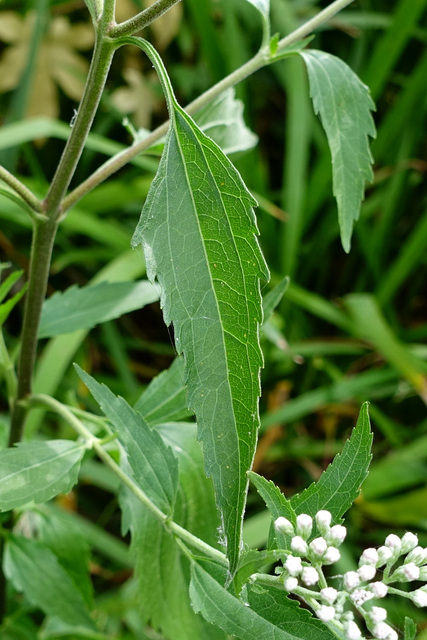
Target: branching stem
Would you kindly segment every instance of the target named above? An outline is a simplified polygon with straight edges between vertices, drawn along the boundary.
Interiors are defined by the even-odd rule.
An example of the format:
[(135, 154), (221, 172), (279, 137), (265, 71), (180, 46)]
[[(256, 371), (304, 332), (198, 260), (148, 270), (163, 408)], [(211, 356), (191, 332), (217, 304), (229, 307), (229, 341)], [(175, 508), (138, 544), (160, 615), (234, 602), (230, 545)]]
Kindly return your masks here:
[(43, 213), (43, 205), (29, 189), (18, 179), (5, 168), (0, 165), (0, 179), (10, 186), (22, 199), (26, 204), (28, 204), (31, 210), (39, 213)]

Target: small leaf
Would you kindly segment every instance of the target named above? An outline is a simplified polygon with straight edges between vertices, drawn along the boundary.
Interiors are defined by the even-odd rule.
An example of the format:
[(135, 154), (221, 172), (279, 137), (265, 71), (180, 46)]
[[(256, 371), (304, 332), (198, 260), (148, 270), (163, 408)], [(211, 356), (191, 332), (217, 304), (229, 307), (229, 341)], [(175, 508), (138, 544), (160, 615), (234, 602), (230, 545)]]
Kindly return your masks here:
[(106, 416), (118, 433), (119, 439), (123, 445), (135, 480), (143, 490), (164, 513), (172, 513), (176, 495), (178, 474), (177, 462), (170, 448), (165, 446), (160, 436), (156, 430), (149, 427), (140, 414), (136, 413), (123, 398), (115, 396), (105, 385), (101, 385), (76, 365), (76, 371), (88, 388)]
[[(249, 478), (255, 486), (258, 492), (263, 499), (274, 521), (279, 517), (285, 517), (294, 525), (296, 525), (296, 515), (291, 503), (280, 490), (272, 481), (268, 481), (263, 477), (253, 472), (248, 473)], [(283, 550), (289, 548), (288, 539), (284, 534), (275, 531), (274, 527), (271, 526), (269, 538), (269, 548), (274, 546)], [(278, 544), (274, 545), (274, 538)]]
[(181, 420), (192, 415), (192, 412), (187, 409), (187, 390), (183, 380), (184, 376), (184, 365), (182, 357), (177, 357), (167, 371), (163, 371), (160, 375), (153, 379), (137, 401), (134, 406), (134, 410), (142, 414), (144, 418), (151, 426), (162, 423)]
[(22, 269), (11, 273), (6, 279), (0, 286), (0, 302), (2, 302), (22, 275), (24, 273)]
[(219, 509), (221, 513), (231, 572), (235, 570), (241, 545), (242, 523), (248, 484), (246, 473), (252, 465), (259, 425), (258, 402), (260, 391), (259, 375), (263, 360), (259, 344), (259, 328), (262, 318), (260, 278), (268, 278), (268, 271), (256, 238), (258, 232), (252, 207), (256, 204), (235, 168), (217, 145), (204, 135), (176, 102), (166, 72), (156, 51), (145, 41), (131, 37), (121, 41), (140, 45), (150, 56), (156, 67), (168, 100), (171, 122), (158, 172), (151, 186), (132, 242), (133, 246), (143, 245), (148, 275), (152, 282), (157, 281), (161, 289), (161, 302), (166, 323), (174, 325), (176, 349), (185, 357), (185, 380), (188, 387), (188, 405), (195, 412), (204, 453), (206, 473), (213, 479)]
[(327, 510), (332, 513), (333, 521), (337, 522), (349, 508), (359, 494), (361, 486), (368, 473), (369, 465), (372, 457), (371, 453), (372, 437), (368, 412), (368, 403), (364, 403), (361, 408), (358, 420), (349, 440), (347, 440), (341, 453), (336, 455), (333, 461), (322, 474), (319, 480), (311, 485), (300, 494), (293, 497), (290, 502), (296, 513), (306, 513), (314, 517), (319, 510)]
[(409, 617), (405, 617), (404, 626), (404, 640), (414, 640), (416, 639), (417, 631), (417, 626), (415, 622), (410, 618)]
[(246, 0), (249, 2), (258, 9), (263, 16), (263, 17), (268, 18), (270, 9), (270, 0)]
[(263, 325), (269, 320), (277, 306), (279, 305), (289, 285), (290, 280), (288, 276), (285, 276), (276, 286), (263, 297)]
[(30, 602), (42, 610), (46, 615), (59, 618), (69, 624), (94, 629), (94, 624), (81, 594), (66, 571), (60, 564), (53, 553), (36, 540), (11, 535), (7, 540), (5, 553), (4, 570), (6, 575), (17, 590), (23, 592)]
[(39, 332), (39, 338), (46, 338), (72, 332), (79, 329), (89, 329), (96, 325), (143, 307), (159, 299), (159, 293), (155, 287), (147, 281), (110, 283), (105, 282), (81, 288), (74, 286), (62, 293), (56, 293), (44, 303)]
[(286, 559), (287, 554), (280, 550), (264, 550), (260, 551), (255, 549), (250, 549), (242, 554), (240, 557), (236, 573), (233, 582), (234, 587), (237, 595), (240, 595), (243, 587), (248, 581), (251, 575), (257, 572), (264, 567), (275, 563), (281, 560), (283, 563)]
[(81, 461), (86, 449), (86, 445), (65, 440), (35, 441), (19, 443), (15, 447), (0, 451), (0, 511), (6, 511), (21, 506), (30, 502), (40, 503), (48, 501), (60, 493), (68, 493), (76, 483)]
[(369, 90), (343, 61), (336, 57), (318, 50), (307, 50), (299, 52), (307, 66), (311, 95), (315, 111), (320, 117), (327, 136), (332, 157), (333, 181), (333, 189), (337, 202), (342, 244), (345, 251), (349, 252), (353, 225), (354, 221), (358, 219), (366, 181), (372, 180), (372, 160), (368, 136), (375, 137), (375, 127), (371, 113), (375, 106), (369, 94)]

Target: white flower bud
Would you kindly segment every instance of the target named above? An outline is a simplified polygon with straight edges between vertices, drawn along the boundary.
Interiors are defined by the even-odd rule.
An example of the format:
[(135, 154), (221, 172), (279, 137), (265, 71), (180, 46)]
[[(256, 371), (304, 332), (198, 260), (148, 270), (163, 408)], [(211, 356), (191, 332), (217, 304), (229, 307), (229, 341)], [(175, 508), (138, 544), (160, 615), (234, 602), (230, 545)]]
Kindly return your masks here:
[(373, 579), (376, 573), (376, 567), (369, 564), (365, 564), (360, 566), (357, 572), (360, 577), (361, 581), (369, 581)]
[(324, 535), (329, 531), (332, 518), (332, 516), (330, 512), (326, 510), (322, 510), (316, 513), (315, 519), (317, 526), (321, 534)]
[(385, 597), (387, 595), (388, 591), (388, 587), (382, 582), (379, 581), (372, 583), (368, 586), (376, 598), (380, 599)]
[(302, 566), (301, 559), (300, 557), (288, 556), (286, 560), (284, 565), (286, 569), (291, 576), (296, 576), (300, 574), (302, 570)]
[(319, 537), (310, 542), (309, 547), (311, 554), (314, 558), (316, 560), (320, 559), (323, 556), (327, 549), (327, 544), (325, 538)]
[(345, 587), (347, 590), (351, 590), (357, 587), (360, 583), (360, 578), (357, 572), (353, 571), (349, 571), (344, 574), (344, 583)]
[(304, 539), (300, 536), (296, 536), (292, 538), (291, 543), (291, 548), (293, 552), (297, 554), (302, 556), (307, 554), (308, 550), (308, 546)]
[(294, 534), (294, 528), (292, 524), (289, 520), (284, 517), (281, 516), (276, 519), (274, 523), (275, 530), (279, 533), (283, 534), (284, 535), (293, 536)]
[(359, 628), (355, 622), (351, 620), (350, 620), (344, 623), (344, 631), (348, 640), (359, 640), (361, 637), (361, 632)]
[(301, 575), (302, 580), (307, 586), (311, 586), (315, 584), (319, 581), (319, 575), (317, 571), (312, 567), (305, 567), (302, 572), (302, 577)]
[(407, 555), (405, 559), (404, 563), (412, 562), (419, 566), (423, 565), (427, 559), (427, 549), (417, 546)]
[(360, 558), (360, 562), (358, 563), (361, 565), (377, 565), (378, 561), (378, 553), (376, 549), (374, 548), (369, 548), (364, 550)]
[(305, 514), (301, 514), (297, 516), (296, 533), (306, 540), (310, 535), (312, 531), (313, 521), (310, 515)]
[(332, 606), (321, 605), (316, 611), (316, 614), (319, 619), (325, 622), (328, 622), (334, 619), (335, 615), (335, 608)]
[(386, 546), (382, 546), (377, 549), (378, 556), (378, 561), (376, 567), (380, 567), (387, 563), (390, 558), (392, 558), (393, 554), (390, 548)]
[(391, 534), (386, 538), (385, 542), (385, 546), (386, 546), (392, 551), (393, 555), (397, 557), (401, 552), (401, 542), (400, 538), (396, 535), (395, 534)]
[(369, 613), (369, 618), (372, 622), (373, 623), (377, 623), (385, 621), (387, 616), (387, 611), (383, 607), (379, 607), (373, 606)]
[(414, 603), (417, 607), (427, 607), (427, 593), (423, 588), (415, 590), (411, 594), (411, 598)]
[(401, 540), (402, 550), (401, 549), (402, 554), (405, 554), (413, 550), (418, 544), (418, 537), (414, 534), (410, 532), (406, 532), (408, 533), (405, 533)]
[(332, 605), (335, 601), (337, 597), (338, 593), (337, 590), (332, 587), (329, 587), (321, 589), (320, 593), (321, 593), (322, 597), (327, 603)]
[(330, 546), (327, 550), (322, 559), (323, 564), (327, 565), (336, 563), (340, 559), (341, 555), (339, 550), (335, 547)]
[(353, 603), (357, 606), (361, 606), (366, 602), (370, 600), (374, 597), (372, 592), (365, 589), (355, 589), (351, 594), (351, 599)]
[(404, 564), (401, 568), (403, 573), (405, 577), (408, 581), (418, 580), (420, 575), (420, 568), (413, 563), (407, 563), (409, 564)]
[(287, 577), (284, 582), (284, 587), (286, 591), (290, 593), (293, 592), (298, 585), (298, 579), (295, 577)]
[(427, 581), (427, 567), (424, 566), (420, 568), (420, 570), (419, 579), (423, 581)]
[(344, 540), (347, 534), (346, 528), (342, 525), (334, 525), (329, 531), (326, 537), (328, 544), (335, 546), (339, 546)]
[(389, 625), (384, 622), (380, 622), (373, 627), (373, 635), (379, 640), (397, 640), (398, 637), (396, 632)]

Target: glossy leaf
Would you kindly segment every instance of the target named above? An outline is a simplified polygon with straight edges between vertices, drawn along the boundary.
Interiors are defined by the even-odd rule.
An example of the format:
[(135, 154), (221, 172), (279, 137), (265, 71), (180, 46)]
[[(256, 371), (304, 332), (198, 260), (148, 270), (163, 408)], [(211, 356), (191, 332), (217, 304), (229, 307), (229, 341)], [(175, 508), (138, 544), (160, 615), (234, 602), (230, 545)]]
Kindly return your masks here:
[(326, 509), (332, 513), (333, 521), (337, 522), (350, 507), (359, 494), (362, 483), (367, 476), (370, 463), (372, 457), (371, 453), (372, 437), (368, 412), (368, 402), (361, 407), (356, 427), (352, 431), (351, 437), (347, 440), (341, 453), (336, 455), (333, 461), (323, 473), (318, 481), (312, 484), (300, 494), (293, 497), (290, 502), (296, 513), (307, 513), (313, 517), (320, 510)]
[(187, 391), (184, 381), (184, 363), (182, 357), (177, 357), (168, 370), (164, 371), (158, 376), (153, 379), (135, 404), (134, 409), (143, 415), (144, 419), (151, 425), (174, 421), (181, 420), (192, 415), (192, 412), (187, 409)]
[(56, 617), (69, 624), (94, 629), (94, 624), (81, 594), (71, 577), (58, 561), (53, 553), (36, 540), (15, 536), (10, 536), (6, 545), (4, 567), (5, 573), (17, 590), (23, 592), (28, 600), (43, 611), (48, 616)]
[(21, 506), (30, 502), (41, 503), (48, 501), (60, 493), (68, 493), (77, 481), (81, 461), (87, 445), (65, 440), (53, 440), (51, 441), (35, 441), (19, 443), (14, 447), (0, 451), (0, 511), (6, 511)]
[(141, 244), (144, 248), (148, 276), (152, 282), (157, 281), (161, 289), (161, 302), (166, 323), (174, 325), (176, 350), (184, 355), (189, 407), (195, 412), (204, 451), (206, 472), (213, 480), (219, 509), (221, 513), (231, 571), (235, 570), (241, 542), (242, 519), (246, 501), (247, 485), (246, 473), (252, 465), (259, 423), (258, 402), (260, 391), (259, 375), (262, 359), (258, 336), (262, 315), (260, 289), (260, 278), (268, 278), (268, 272), (256, 238), (257, 228), (252, 207), (256, 204), (237, 171), (218, 146), (202, 133), (191, 119), (176, 103), (167, 75), (155, 50), (146, 41), (138, 41), (155, 64), (168, 99), (171, 122), (158, 172), (152, 184), (133, 239), (133, 246)]
[(99, 284), (80, 288), (74, 286), (62, 293), (56, 293), (44, 303), (39, 332), (39, 338), (45, 338), (73, 332), (79, 329), (89, 329), (96, 325), (121, 316), (158, 300), (159, 294), (156, 288), (147, 281), (111, 283), (104, 282)]
[[(191, 607), (188, 593), (189, 583), (189, 570), (188, 561), (173, 538), (164, 528), (127, 490), (121, 493), (121, 504), (124, 517), (131, 530), (132, 538), (132, 549), (136, 562), (136, 574), (138, 582), (138, 590), (144, 621), (161, 631), (166, 640), (186, 640), (193, 638), (200, 640), (224, 640), (224, 635), (222, 631), (206, 624), (201, 616), (196, 615)], [(170, 423), (157, 427), (166, 445), (171, 446), (178, 459), (179, 467), (179, 487), (173, 520), (213, 546), (217, 546), (216, 533), (219, 522), (215, 504), (212, 482), (204, 475), (202, 451), (196, 437), (196, 425), (192, 423)]]
[(319, 115), (327, 136), (332, 158), (333, 180), (333, 189), (337, 202), (342, 245), (347, 253), (350, 248), (353, 222), (358, 219), (366, 181), (372, 180), (372, 157), (369, 146), (369, 136), (375, 137), (375, 128), (371, 112), (375, 107), (367, 87), (342, 60), (325, 52), (316, 50), (305, 50), (300, 53), (307, 67), (311, 94), (315, 112)]
[(105, 385), (100, 384), (76, 365), (77, 372), (92, 394), (106, 416), (111, 422), (124, 448), (135, 480), (142, 489), (164, 513), (172, 513), (176, 495), (178, 475), (177, 462), (170, 448), (166, 446), (156, 430), (149, 427), (141, 415), (134, 411), (123, 398), (115, 396)]

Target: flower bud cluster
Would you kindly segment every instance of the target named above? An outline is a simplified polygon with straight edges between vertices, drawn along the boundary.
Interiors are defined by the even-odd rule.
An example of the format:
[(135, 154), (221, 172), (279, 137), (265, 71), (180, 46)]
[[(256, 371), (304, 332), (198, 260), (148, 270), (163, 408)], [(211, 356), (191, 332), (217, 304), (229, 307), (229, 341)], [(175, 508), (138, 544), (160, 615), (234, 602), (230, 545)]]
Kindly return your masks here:
[[(353, 612), (347, 609), (349, 605), (357, 609), (364, 619), (367, 628), (372, 635), (373, 640), (398, 640), (398, 633), (386, 622), (387, 612), (383, 607), (364, 605), (371, 600), (385, 598), (389, 590), (389, 585), (401, 582), (427, 581), (427, 548), (419, 547), (417, 535), (408, 532), (401, 538), (394, 534), (388, 535), (383, 546), (365, 549), (360, 557), (357, 570), (347, 572), (340, 577), (340, 590), (327, 586), (322, 567), (333, 564), (341, 558), (339, 548), (346, 536), (346, 528), (341, 525), (332, 525), (332, 514), (325, 510), (320, 510), (315, 517), (315, 523), (320, 536), (312, 538), (314, 521), (308, 514), (301, 514), (297, 516), (295, 525), (282, 516), (275, 521), (276, 531), (290, 537), (290, 553), (284, 563), (283, 575), (285, 588), (289, 593), (293, 593), (306, 600), (314, 610), (319, 619), (326, 623), (332, 622), (339, 623), (347, 640), (363, 640), (362, 632), (354, 618)], [(403, 591), (393, 586), (393, 593), (408, 598), (418, 607), (427, 607), (427, 584), (411, 591)], [(380, 568), (382, 579), (378, 579), (377, 572)]]

